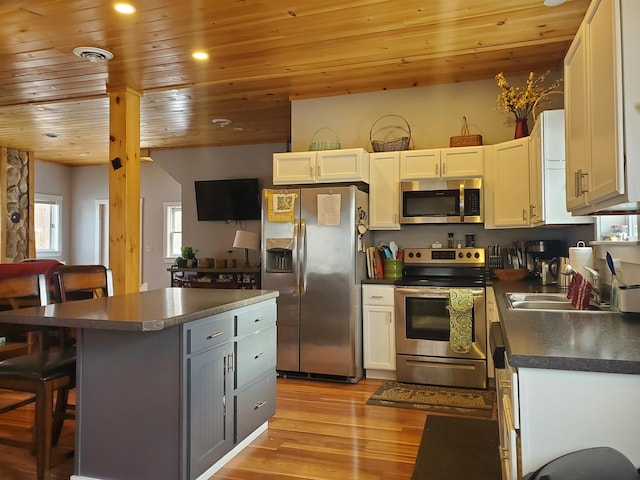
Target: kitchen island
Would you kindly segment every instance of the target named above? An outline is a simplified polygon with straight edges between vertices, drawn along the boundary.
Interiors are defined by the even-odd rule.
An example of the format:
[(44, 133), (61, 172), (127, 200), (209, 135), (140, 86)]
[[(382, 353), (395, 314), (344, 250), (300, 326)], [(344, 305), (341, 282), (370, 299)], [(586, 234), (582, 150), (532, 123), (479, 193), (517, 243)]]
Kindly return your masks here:
[(592, 313), (581, 311), (540, 311), (511, 309), (506, 296), (507, 292), (559, 292), (556, 288), (528, 282), (498, 282), (493, 284), (497, 302), (505, 351), (505, 369), (496, 371), (503, 465), (503, 480), (515, 479), (566, 453), (590, 447), (609, 446), (624, 453), (636, 466), (640, 465), (640, 416), (637, 412), (640, 401), (640, 320), (626, 317), (619, 313)]
[(77, 389), (75, 471), (74, 480), (101, 479), (137, 480), (143, 478), (175, 480), (205, 479), (267, 427), (267, 421), (275, 411), (276, 291), (166, 288), (144, 292), (30, 308), (0, 314), (0, 321), (8, 323), (73, 327), (78, 329), (77, 358)]

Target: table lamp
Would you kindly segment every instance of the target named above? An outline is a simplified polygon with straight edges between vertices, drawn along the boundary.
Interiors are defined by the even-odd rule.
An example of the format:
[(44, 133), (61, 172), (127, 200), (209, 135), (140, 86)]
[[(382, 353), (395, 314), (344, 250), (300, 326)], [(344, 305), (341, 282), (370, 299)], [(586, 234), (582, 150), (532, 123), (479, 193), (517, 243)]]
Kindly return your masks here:
[(259, 250), (259, 237), (257, 233), (247, 231), (243, 230), (236, 231), (236, 232), (233, 244), (233, 247), (238, 248), (245, 248), (245, 258), (244, 267), (249, 267), (248, 252), (249, 249), (254, 250)]

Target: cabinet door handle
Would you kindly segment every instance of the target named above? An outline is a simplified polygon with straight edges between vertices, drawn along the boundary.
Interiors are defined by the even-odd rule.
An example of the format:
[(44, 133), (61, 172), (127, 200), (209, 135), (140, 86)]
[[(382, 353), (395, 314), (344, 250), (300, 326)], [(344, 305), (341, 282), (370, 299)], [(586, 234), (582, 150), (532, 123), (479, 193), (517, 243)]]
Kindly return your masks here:
[(254, 410), (257, 410), (261, 408), (267, 404), (267, 402), (266, 401), (262, 401), (255, 405), (254, 406)]
[(439, 176), (439, 165), (437, 162), (435, 165), (435, 176)]
[(262, 352), (254, 356), (254, 360), (256, 360), (266, 355), (266, 352)]
[(234, 355), (235, 354), (231, 353), (227, 356), (228, 361), (227, 362), (227, 372), (232, 372), (234, 369)]
[(368, 298), (375, 299), (380, 299), (385, 298), (381, 295), (372, 295)]
[(224, 334), (224, 331), (218, 331), (218, 332), (211, 334), (206, 337), (207, 340), (210, 340), (215, 338), (219, 336)]
[(522, 211), (522, 220), (525, 221), (526, 221), (527, 216), (526, 218), (527, 212), (526, 214), (526, 209), (523, 208)]
[(443, 162), (442, 165), (442, 174), (443, 176), (446, 175), (446, 162)]
[(260, 317), (258, 317), (254, 319), (254, 323), (256, 323), (266, 320), (266, 317), (262, 316)]

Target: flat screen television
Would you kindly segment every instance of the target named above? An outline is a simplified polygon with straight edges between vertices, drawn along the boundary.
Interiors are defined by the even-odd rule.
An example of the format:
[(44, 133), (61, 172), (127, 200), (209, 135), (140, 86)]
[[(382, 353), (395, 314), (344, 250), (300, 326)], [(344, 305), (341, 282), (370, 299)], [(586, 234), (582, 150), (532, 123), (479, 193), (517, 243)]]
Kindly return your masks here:
[(195, 181), (195, 190), (198, 221), (260, 220), (261, 210), (260, 200), (261, 196), (258, 179), (252, 179), (209, 180)]

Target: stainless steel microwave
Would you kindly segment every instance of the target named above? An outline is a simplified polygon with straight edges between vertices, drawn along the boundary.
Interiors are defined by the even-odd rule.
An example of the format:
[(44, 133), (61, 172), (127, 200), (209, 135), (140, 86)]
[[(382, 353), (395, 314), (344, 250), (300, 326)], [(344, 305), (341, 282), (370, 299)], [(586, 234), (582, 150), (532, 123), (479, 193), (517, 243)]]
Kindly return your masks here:
[(400, 224), (441, 223), (483, 223), (483, 191), (481, 178), (473, 178), (471, 179), (425, 180), (409, 182), (401, 182), (401, 211)]

